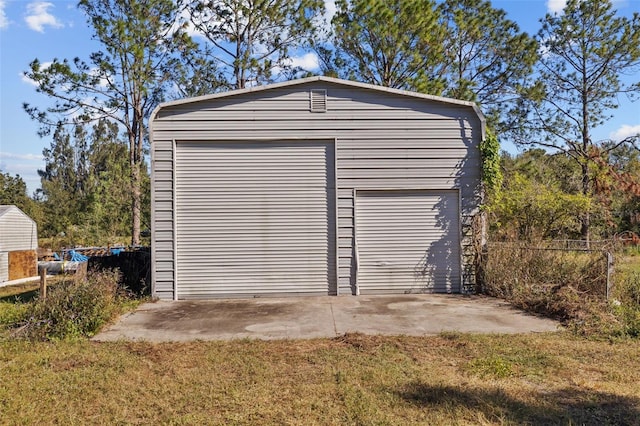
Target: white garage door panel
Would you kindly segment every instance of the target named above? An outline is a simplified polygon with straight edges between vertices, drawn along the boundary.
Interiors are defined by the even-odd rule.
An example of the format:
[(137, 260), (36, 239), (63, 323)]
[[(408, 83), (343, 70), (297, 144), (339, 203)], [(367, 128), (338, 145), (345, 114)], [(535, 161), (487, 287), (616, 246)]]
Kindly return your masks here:
[(177, 191), (177, 286), (179, 299), (278, 294), (328, 294), (329, 286), (330, 237), (329, 226), (329, 201), (334, 191), (328, 184), (327, 155), (332, 146), (325, 142), (300, 141), (292, 143), (272, 142), (203, 143), (177, 143), (176, 187)]
[(359, 191), (357, 195), (356, 226), (358, 258), (357, 282), (361, 294), (394, 293), (455, 292), (460, 291), (460, 256), (458, 206), (458, 191)]

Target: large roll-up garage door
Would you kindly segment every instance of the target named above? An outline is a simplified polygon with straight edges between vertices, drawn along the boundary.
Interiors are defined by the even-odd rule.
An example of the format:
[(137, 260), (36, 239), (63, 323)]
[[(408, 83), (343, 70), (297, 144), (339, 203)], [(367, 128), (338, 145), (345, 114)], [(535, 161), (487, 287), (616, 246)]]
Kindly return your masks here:
[(358, 191), (356, 203), (356, 235), (358, 262), (357, 284), (361, 294), (394, 293), (460, 292), (460, 267), (459, 204), (457, 191)]
[(334, 192), (328, 158), (333, 149), (327, 142), (298, 141), (294, 142), (177, 142), (176, 147), (177, 292), (180, 299), (281, 294), (329, 294), (329, 265), (333, 260), (334, 235), (329, 229), (329, 211)]

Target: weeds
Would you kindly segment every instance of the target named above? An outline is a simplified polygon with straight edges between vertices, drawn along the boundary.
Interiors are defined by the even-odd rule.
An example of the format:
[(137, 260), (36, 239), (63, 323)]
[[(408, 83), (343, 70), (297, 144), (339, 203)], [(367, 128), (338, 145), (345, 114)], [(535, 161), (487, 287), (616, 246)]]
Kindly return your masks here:
[(0, 302), (0, 326), (10, 324), (14, 324), (20, 321), (25, 317), (27, 309), (27, 304), (4, 302)]
[(631, 272), (621, 277), (621, 283), (614, 288), (614, 297), (611, 301), (610, 306), (620, 326), (616, 333), (623, 336), (640, 337), (640, 272)]
[[(622, 264), (619, 273), (615, 275), (611, 303), (605, 299), (607, 282), (606, 258), (602, 252), (568, 251), (544, 249), (532, 249), (518, 244), (491, 244), (483, 266), (483, 292), (489, 295), (505, 299), (517, 307), (561, 320), (573, 331), (582, 335), (599, 335), (640, 337), (640, 272), (634, 272), (638, 266), (633, 261), (630, 265)], [(635, 257), (629, 256), (632, 262)]]
[(482, 378), (490, 377), (501, 378), (509, 377), (513, 375), (513, 367), (511, 362), (503, 357), (493, 355), (488, 357), (474, 359), (467, 366), (470, 372)]
[[(37, 298), (14, 311), (12, 315), (16, 316), (14, 335), (18, 337), (23, 337), (33, 340), (58, 340), (83, 338), (92, 336), (106, 323), (122, 312), (123, 303), (128, 299), (128, 295), (118, 288), (118, 274), (114, 272), (95, 272), (88, 275), (86, 279), (67, 278), (50, 289), (46, 298)], [(7, 323), (12, 318), (8, 318), (1, 321)]]
[(585, 306), (585, 300), (591, 304), (603, 301), (606, 289), (606, 265), (603, 261), (603, 257), (600, 253), (571, 252), (530, 249), (526, 247), (513, 245), (492, 245), (489, 249), (484, 271), (484, 292), (490, 295), (506, 299), (515, 305), (527, 310), (551, 316), (558, 319), (567, 321), (576, 318)]

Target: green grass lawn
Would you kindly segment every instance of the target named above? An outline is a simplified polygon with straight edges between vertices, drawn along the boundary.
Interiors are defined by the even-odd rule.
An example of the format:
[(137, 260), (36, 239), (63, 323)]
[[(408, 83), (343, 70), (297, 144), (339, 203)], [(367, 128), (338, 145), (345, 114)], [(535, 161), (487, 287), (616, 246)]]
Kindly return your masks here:
[(636, 340), (609, 342), (582, 339), (566, 333), (515, 336), (446, 334), (430, 337), (372, 337), (351, 334), (340, 338), (294, 341), (248, 341), (176, 343), (172, 344), (71, 342), (39, 343), (11, 340), (0, 341), (0, 411), (3, 424), (306, 424), (617, 424), (637, 424), (640, 414), (640, 343)]
[(619, 273), (625, 274), (636, 273), (640, 273), (640, 251), (629, 251), (629, 253), (618, 256), (615, 259), (615, 264), (614, 266)]

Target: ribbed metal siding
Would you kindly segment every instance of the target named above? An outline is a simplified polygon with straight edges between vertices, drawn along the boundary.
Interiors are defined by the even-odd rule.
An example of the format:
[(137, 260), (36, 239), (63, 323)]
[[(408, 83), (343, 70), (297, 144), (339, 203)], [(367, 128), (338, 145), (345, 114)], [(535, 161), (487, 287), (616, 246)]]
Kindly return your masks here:
[(6, 281), (8, 281), (8, 252), (0, 252), (0, 283), (2, 283)]
[[(443, 102), (436, 102), (385, 92), (320, 81), (290, 86), (239, 94), (232, 92), (227, 96), (208, 100), (200, 98), (189, 103), (164, 107), (153, 120), (153, 142), (151, 146), (158, 160), (154, 170), (170, 171), (171, 152), (166, 144), (172, 140), (198, 140), (297, 139), (302, 138), (336, 140), (338, 211), (336, 218), (338, 230), (339, 294), (350, 294), (355, 290), (354, 223), (355, 201), (352, 194), (354, 189), (387, 190), (406, 188), (428, 188), (434, 190), (449, 190), (460, 188), (461, 229), (465, 280), (473, 283), (473, 254), (467, 256), (473, 249), (470, 224), (479, 210), (480, 158), (478, 147), (482, 133), (482, 122), (472, 108)], [(159, 212), (154, 208), (157, 244), (157, 256), (154, 292), (161, 298), (173, 298), (173, 266), (170, 261), (173, 249), (170, 231), (160, 231), (161, 226), (174, 226), (173, 218), (161, 222)], [(153, 184), (157, 207), (162, 206), (157, 200), (171, 200), (168, 173), (156, 174)], [(327, 92), (327, 113), (310, 113), (310, 90), (322, 90)], [(430, 168), (447, 163), (447, 167)], [(160, 261), (160, 254), (166, 257), (166, 261)]]
[(329, 279), (330, 265), (336, 246), (329, 241), (335, 238), (329, 227), (330, 200), (333, 195), (327, 156), (333, 145), (325, 142), (298, 141), (294, 142), (176, 142), (177, 290), (179, 299), (280, 294), (329, 294)]
[(153, 295), (161, 299), (174, 299), (174, 277), (175, 273), (174, 256), (175, 241), (174, 228), (174, 142), (170, 140), (154, 139), (152, 146), (152, 172), (151, 177), (153, 182), (151, 195), (152, 203), (152, 249), (153, 274), (152, 289)]
[(6, 252), (28, 250), (34, 250), (38, 248), (37, 229), (35, 222), (28, 216), (15, 206), (3, 206), (3, 211), (0, 215), (0, 252)]
[(357, 284), (361, 294), (385, 293), (460, 292), (460, 251), (458, 203), (458, 191), (358, 191), (356, 195), (356, 231), (358, 262)]

